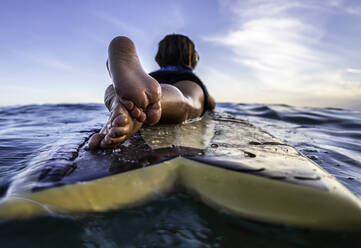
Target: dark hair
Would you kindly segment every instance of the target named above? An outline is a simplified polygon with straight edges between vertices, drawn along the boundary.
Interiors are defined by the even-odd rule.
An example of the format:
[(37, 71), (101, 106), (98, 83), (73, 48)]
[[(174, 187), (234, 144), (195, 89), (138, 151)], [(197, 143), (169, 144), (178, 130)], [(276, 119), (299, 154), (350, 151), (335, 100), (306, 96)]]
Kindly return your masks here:
[(199, 59), (199, 57), (195, 49), (194, 42), (186, 36), (178, 34), (171, 34), (166, 36), (159, 42), (158, 51), (155, 57), (155, 59), (159, 66), (176, 65), (180, 65), (192, 69), (194, 69)]

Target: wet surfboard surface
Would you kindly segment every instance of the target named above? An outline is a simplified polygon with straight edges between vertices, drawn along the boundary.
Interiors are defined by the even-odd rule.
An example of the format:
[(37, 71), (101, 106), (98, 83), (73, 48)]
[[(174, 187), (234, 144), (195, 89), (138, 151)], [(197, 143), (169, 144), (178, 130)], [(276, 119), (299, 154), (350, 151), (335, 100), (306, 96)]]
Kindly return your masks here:
[(200, 120), (180, 125), (159, 125), (152, 127), (146, 127), (117, 148), (108, 150), (89, 151), (85, 142), (67, 151), (65, 146), (40, 166), (24, 171), (19, 179), (14, 181), (0, 204), (0, 218), (27, 218), (47, 214), (65, 214), (69, 215), (120, 209), (142, 204), (161, 196), (179, 192), (186, 192), (220, 211), (242, 218), (281, 225), (289, 225), (303, 228), (357, 230), (361, 230), (361, 208), (360, 201), (333, 177), (313, 162), (303, 156), (294, 148), (248, 123), (227, 114), (219, 113), (207, 114)]

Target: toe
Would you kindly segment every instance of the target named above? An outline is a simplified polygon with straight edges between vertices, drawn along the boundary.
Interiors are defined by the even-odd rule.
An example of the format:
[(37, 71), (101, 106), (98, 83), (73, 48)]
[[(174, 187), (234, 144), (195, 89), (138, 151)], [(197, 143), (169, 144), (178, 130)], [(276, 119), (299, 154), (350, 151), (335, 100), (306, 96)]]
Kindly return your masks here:
[(144, 122), (146, 119), (146, 114), (143, 112), (142, 111), (138, 119), (136, 119), (140, 122)]
[(122, 101), (121, 101), (124, 107), (127, 109), (131, 116), (133, 118), (140, 122), (144, 122), (146, 118), (146, 114), (143, 112), (141, 108), (137, 107), (134, 103), (134, 102), (127, 100), (122, 99)]
[(116, 138), (126, 135), (129, 131), (129, 126), (125, 126), (127, 127), (115, 127), (111, 128), (108, 135), (112, 138)]
[(104, 149), (113, 147), (114, 145), (122, 143), (126, 140), (127, 136), (126, 135), (115, 138), (111, 138), (108, 134), (100, 143), (100, 147)]
[(112, 140), (110, 136), (108, 135), (106, 135), (102, 141), (100, 143), (100, 147), (103, 148), (109, 148), (112, 144)]
[(105, 135), (103, 134), (97, 133), (93, 135), (92, 135), (90, 139), (89, 140), (89, 144), (88, 142), (89, 149), (93, 150), (98, 148)]
[(112, 143), (115, 144), (120, 144), (124, 142), (127, 138), (127, 136), (125, 135), (120, 137), (114, 138), (112, 138)]
[(123, 114), (121, 114), (112, 119), (112, 127), (119, 127), (127, 125), (129, 122), (128, 118)]
[(125, 108), (129, 111), (131, 111), (134, 107), (135, 106), (133, 102), (128, 100), (123, 99), (122, 101), (121, 101)]
[(130, 110), (130, 115), (135, 119), (141, 122), (143, 122), (144, 121), (146, 116), (145, 115), (143, 111), (136, 107), (135, 106), (131, 112)]
[(112, 111), (109, 120), (110, 126), (123, 126), (127, 124), (129, 120), (128, 119), (128, 115), (129, 115), (127, 110), (122, 104), (118, 104)]
[(147, 108), (146, 115), (146, 123), (149, 125), (154, 125), (159, 122), (159, 121), (161, 117), (161, 107), (160, 102), (158, 102), (156, 103), (151, 105)]

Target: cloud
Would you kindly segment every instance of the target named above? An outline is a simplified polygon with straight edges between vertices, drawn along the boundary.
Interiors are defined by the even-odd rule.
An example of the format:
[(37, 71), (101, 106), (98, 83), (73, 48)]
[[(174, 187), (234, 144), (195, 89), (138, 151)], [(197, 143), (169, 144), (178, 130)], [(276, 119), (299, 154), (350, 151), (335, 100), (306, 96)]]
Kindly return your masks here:
[[(228, 46), (234, 54), (233, 60), (241, 65), (252, 69), (262, 83), (269, 85), (273, 85), (283, 87), (283, 83), (291, 84), (295, 82), (293, 76), (307, 73), (320, 64), (319, 54), (309, 47), (319, 39), (319, 31), (312, 26), (303, 23), (295, 18), (283, 17), (282, 16), (275, 18), (262, 16), (258, 18), (253, 18), (244, 22), (236, 29), (231, 31), (227, 34), (208, 38), (207, 40)], [(281, 10), (275, 10), (279, 7), (275, 7), (272, 12), (279, 14)], [(245, 10), (247, 16), (251, 11)]]
[(346, 68), (342, 73), (342, 77), (343, 79), (342, 84), (343, 88), (354, 90), (356, 89), (357, 90), (361, 93), (361, 69)]
[[(255, 0), (253, 1), (220, 1), (222, 8), (228, 8), (236, 18), (233, 28), (225, 32), (216, 35), (205, 37), (205, 40), (224, 46), (231, 50), (233, 55), (232, 60), (241, 67), (250, 71), (264, 90), (274, 91), (283, 92), (288, 95), (288, 100), (283, 97), (284, 101), (292, 102), (292, 97), (304, 94), (309, 98), (313, 94), (318, 98), (320, 94), (316, 96), (315, 92), (322, 92), (326, 95), (352, 95), (351, 90), (360, 90), (361, 78), (351, 77), (345, 73), (343, 53), (332, 45), (333, 50), (327, 50), (330, 46), (325, 38), (329, 31), (326, 24), (330, 14), (329, 8), (341, 8), (346, 11), (344, 2), (340, 1), (325, 2), (321, 4), (316, 1), (291, 1), (279, 0), (275, 1)], [(355, 73), (355, 69), (350, 68), (346, 71)]]
[(334, 7), (338, 10), (340, 10), (348, 14), (353, 15), (361, 15), (361, 7), (359, 2), (355, 1), (335, 0), (331, 0), (328, 2), (330, 6)]
[[(217, 101), (226, 102), (235, 102), (239, 101), (239, 96), (243, 94), (244, 88), (252, 84), (252, 82), (238, 79), (218, 69), (211, 66), (206, 65), (202, 65), (198, 72), (199, 76), (207, 82), (207, 88), (211, 94), (216, 93)], [(248, 101), (252, 102), (255, 96), (255, 90), (251, 94), (250, 92), (245, 96), (243, 97), (243, 101)], [(256, 88), (255, 84), (253, 89), (257, 89)], [(224, 86), (227, 85), (227, 87)]]
[(47, 56), (45, 55), (35, 54), (29, 53), (25, 51), (15, 50), (11, 51), (17, 56), (22, 57), (20, 58), (26, 59), (44, 66), (55, 69), (68, 71), (72, 69), (72, 66), (67, 63), (64, 62), (59, 59), (52, 57)]
[(361, 69), (346, 68), (345, 71), (347, 72), (361, 74)]
[(118, 28), (126, 35), (134, 37), (135, 36), (142, 38), (146, 38), (146, 33), (142, 30), (140, 29), (128, 22), (125, 22), (118, 18), (111, 15), (111, 14), (98, 10), (100, 11), (95, 11), (91, 12), (92, 15), (101, 20)]

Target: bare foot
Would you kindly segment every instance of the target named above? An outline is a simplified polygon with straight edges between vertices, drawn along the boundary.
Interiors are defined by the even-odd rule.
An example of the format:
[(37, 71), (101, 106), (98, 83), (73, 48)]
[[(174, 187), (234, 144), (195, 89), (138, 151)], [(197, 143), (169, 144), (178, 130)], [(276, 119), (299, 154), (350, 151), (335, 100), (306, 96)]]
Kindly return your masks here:
[(111, 113), (107, 122), (100, 132), (92, 136), (89, 141), (89, 148), (93, 150), (99, 148), (110, 148), (115, 146), (123, 142), (130, 137), (142, 127), (142, 123), (137, 121), (132, 118), (126, 108), (119, 102), (115, 102), (112, 106)]
[(108, 60), (110, 73), (112, 77), (114, 86), (116, 93), (125, 107), (133, 118), (141, 122), (145, 122), (150, 125), (154, 125), (160, 120), (161, 114), (161, 107), (160, 103), (161, 97), (161, 89), (159, 83), (153, 78), (146, 73), (144, 71), (139, 61), (134, 44), (128, 37), (120, 36), (113, 39), (110, 44), (108, 50)]

